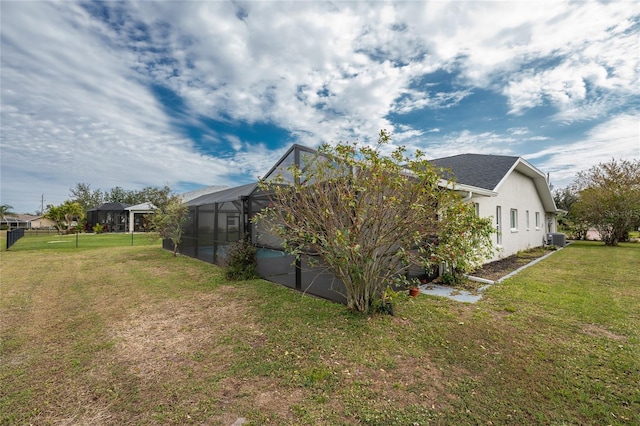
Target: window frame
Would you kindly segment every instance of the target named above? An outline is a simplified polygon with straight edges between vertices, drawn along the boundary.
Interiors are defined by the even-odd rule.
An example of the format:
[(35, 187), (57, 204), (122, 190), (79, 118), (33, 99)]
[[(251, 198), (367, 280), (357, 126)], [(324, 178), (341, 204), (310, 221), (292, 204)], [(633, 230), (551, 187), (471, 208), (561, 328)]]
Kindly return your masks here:
[(496, 244), (499, 246), (503, 245), (502, 244), (502, 227), (501, 206), (496, 206), (496, 222), (495, 220), (496, 228)]
[(517, 232), (518, 230), (518, 210), (511, 207), (510, 212), (510, 228), (511, 232)]

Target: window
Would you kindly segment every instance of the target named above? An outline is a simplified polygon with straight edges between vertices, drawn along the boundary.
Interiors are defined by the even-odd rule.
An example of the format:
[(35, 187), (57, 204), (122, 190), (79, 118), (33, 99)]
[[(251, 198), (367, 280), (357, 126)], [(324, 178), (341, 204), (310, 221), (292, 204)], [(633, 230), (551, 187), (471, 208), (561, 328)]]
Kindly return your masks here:
[(479, 207), (479, 203), (474, 203), (474, 207), (476, 215), (479, 216), (480, 214)]
[(526, 230), (529, 230), (530, 228), (530, 219), (529, 210), (526, 210)]
[(510, 227), (512, 231), (517, 231), (518, 227), (518, 213), (517, 209), (511, 209), (510, 212)]
[(540, 214), (539, 212), (535, 212), (535, 224), (536, 230), (540, 230)]
[(497, 206), (496, 209), (496, 241), (497, 245), (501, 245), (502, 243), (502, 235), (501, 222), (502, 224), (501, 217), (501, 206)]

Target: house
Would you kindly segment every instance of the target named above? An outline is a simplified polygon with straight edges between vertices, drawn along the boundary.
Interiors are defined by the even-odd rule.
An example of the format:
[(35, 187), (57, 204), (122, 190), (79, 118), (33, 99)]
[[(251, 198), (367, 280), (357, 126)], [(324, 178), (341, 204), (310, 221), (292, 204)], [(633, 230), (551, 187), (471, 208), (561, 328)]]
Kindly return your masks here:
[(4, 229), (8, 229), (8, 230), (21, 228), (25, 229), (29, 229), (29, 220), (35, 216), (20, 214), (13, 214), (11, 215), (6, 215), (1, 218), (0, 226)]
[(103, 203), (87, 211), (87, 219), (86, 226), (89, 233), (98, 224), (102, 225), (104, 232), (125, 232), (127, 225), (128, 214), (127, 213), (126, 208), (131, 206), (130, 204), (122, 203)]
[(494, 244), (497, 250), (492, 260), (511, 255), (525, 249), (545, 245), (548, 233), (555, 233), (557, 229), (556, 215), (558, 211), (549, 186), (548, 177), (521, 157), (477, 154), (463, 154), (436, 159), (430, 161), (434, 166), (445, 169), (443, 175), (445, 179), (455, 178), (455, 188), (467, 201), (475, 204), (477, 213), (482, 217), (492, 217), (495, 225)]
[(147, 232), (149, 229), (149, 222), (146, 216), (153, 213), (154, 207), (150, 202), (146, 202), (139, 204), (126, 207), (125, 209), (127, 217), (127, 225), (126, 229), (128, 233), (139, 232)]
[(32, 229), (51, 229), (55, 228), (55, 223), (53, 220), (46, 218), (42, 216), (37, 216), (29, 220), (29, 228)]
[(14, 229), (18, 228), (31, 229), (51, 229), (55, 227), (55, 222), (42, 216), (25, 214), (6, 215), (0, 223), (0, 226), (4, 229)]
[[(317, 255), (307, 254), (298, 259), (286, 253), (281, 241), (262, 226), (251, 222), (252, 216), (270, 205), (270, 195), (262, 191), (256, 183), (252, 183), (202, 196), (189, 201), (189, 218), (184, 227), (180, 253), (209, 262), (225, 265), (229, 244), (248, 234), (257, 249), (257, 272), (263, 278), (300, 291), (345, 304), (344, 286), (334, 275), (319, 267)], [(493, 236), (497, 249), (495, 259), (527, 248), (544, 245), (546, 233), (555, 231), (555, 206), (545, 175), (521, 158), (515, 157), (466, 154), (431, 161), (435, 166), (444, 168), (441, 183), (442, 187), (449, 187), (462, 195), (467, 202), (475, 203), (477, 212), (483, 217), (494, 217), (497, 233)], [(306, 154), (315, 154), (314, 150), (294, 144), (270, 170), (265, 176), (266, 180), (280, 174), (286, 183), (294, 178), (286, 168), (293, 164), (304, 167)], [(173, 249), (171, 240), (164, 240), (163, 248)], [(454, 175), (456, 179), (455, 185), (450, 180)]]
[[(145, 202), (143, 203), (131, 206), (125, 208), (128, 217), (126, 230), (130, 233), (135, 232), (147, 232), (149, 229), (149, 224), (146, 215), (153, 214), (155, 207), (151, 202)], [(228, 188), (227, 186), (213, 185), (180, 194), (178, 196), (186, 203), (196, 198), (213, 193), (221, 191)]]

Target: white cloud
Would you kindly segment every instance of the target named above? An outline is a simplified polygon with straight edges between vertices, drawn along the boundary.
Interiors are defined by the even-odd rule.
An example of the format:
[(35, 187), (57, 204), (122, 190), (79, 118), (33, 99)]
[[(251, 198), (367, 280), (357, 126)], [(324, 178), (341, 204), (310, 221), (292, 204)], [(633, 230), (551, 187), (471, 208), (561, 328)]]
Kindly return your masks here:
[(510, 135), (505, 135), (492, 132), (475, 132), (468, 129), (457, 132), (452, 132), (430, 141), (426, 149), (419, 140), (408, 146), (410, 150), (420, 149), (425, 152), (428, 158), (433, 159), (467, 153), (471, 153), (501, 155), (518, 155), (514, 149), (520, 140)]
[(595, 165), (613, 159), (640, 159), (640, 114), (621, 114), (592, 129), (584, 140), (566, 145), (560, 145), (545, 149), (524, 157), (530, 160), (536, 161), (540, 168), (551, 173), (553, 181), (556, 187), (562, 187), (570, 185), (578, 171), (584, 171)]
[[(513, 115), (547, 103), (558, 109), (554, 119), (559, 123), (603, 117), (640, 94), (636, 17), (640, 12), (636, 2), (585, 3), (579, 2), (551, 2), (541, 5), (523, 2), (450, 2), (377, 3), (337, 2), (115, 2), (87, 3), (89, 8), (105, 7), (116, 19), (109, 24), (73, 2), (5, 2), (2, 7), (2, 196), (5, 203), (29, 191), (37, 201), (42, 191), (55, 193), (57, 203), (68, 197), (68, 188), (78, 182), (127, 187), (169, 183), (231, 184), (229, 175), (261, 175), (282, 152), (271, 152), (264, 144), (255, 146), (227, 130), (220, 135), (200, 122), (199, 117), (238, 125), (267, 122), (286, 130), (299, 142), (313, 147), (324, 141), (351, 140), (371, 141), (382, 127), (394, 133), (394, 142), (424, 147), (425, 135), (440, 134), (442, 145), (432, 149), (438, 155), (489, 149), (492, 153), (509, 153), (522, 140), (542, 142), (549, 139), (518, 128), (505, 136), (498, 131), (462, 130), (470, 127), (462, 121), (457, 131), (447, 134), (440, 128), (393, 124), (389, 115), (455, 107), (480, 88), (507, 96)], [(446, 90), (436, 84), (417, 84), (425, 74), (437, 71), (453, 72), (457, 77)], [(152, 84), (169, 88), (177, 95), (175, 111), (168, 110), (150, 90)], [(180, 128), (198, 125), (211, 149), (204, 155)], [(220, 156), (216, 148), (232, 147)]]
[(244, 144), (243, 143), (238, 136), (231, 134), (225, 134), (224, 136), (225, 140), (227, 140), (231, 146), (233, 150), (238, 151), (239, 151), (243, 148)]
[(510, 128), (506, 130), (511, 134), (515, 136), (520, 136), (525, 135), (529, 133), (529, 129), (525, 127), (520, 127), (516, 128)]
[[(14, 4), (3, 5), (2, 60), (2, 128), (3, 200), (18, 199), (27, 192), (36, 201), (44, 191), (57, 204), (68, 197), (68, 189), (78, 182), (100, 183), (106, 187), (170, 183), (185, 181), (219, 184), (232, 169), (234, 165), (193, 152), (191, 141), (177, 136), (171, 126), (170, 119), (130, 67), (135, 60), (129, 52), (105, 48), (103, 37), (114, 37), (110, 29), (96, 24), (80, 7), (65, 3), (20, 3), (21, 13), (13, 13)], [(8, 13), (12, 18), (10, 25), (4, 18)]]

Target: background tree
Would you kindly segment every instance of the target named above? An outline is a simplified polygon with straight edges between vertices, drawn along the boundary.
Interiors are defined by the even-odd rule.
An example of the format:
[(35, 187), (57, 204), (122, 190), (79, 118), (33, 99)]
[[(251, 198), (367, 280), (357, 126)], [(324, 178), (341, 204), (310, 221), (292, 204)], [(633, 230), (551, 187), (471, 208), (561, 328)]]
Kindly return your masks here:
[(566, 211), (566, 213), (559, 213), (557, 221), (562, 231), (568, 234), (569, 238), (578, 240), (582, 240), (586, 239), (590, 225), (581, 218), (576, 216), (575, 206), (579, 199), (579, 192), (576, 185), (573, 184), (561, 189), (554, 191), (553, 196), (557, 208)]
[(12, 211), (13, 207), (13, 206), (7, 204), (3, 204), (1, 205), (0, 206), (0, 220), (4, 220), (5, 216), (14, 215), (16, 214)]
[(124, 189), (118, 186), (116, 186), (105, 193), (104, 197), (104, 201), (110, 203), (118, 203), (133, 204), (137, 204), (135, 201), (137, 200), (136, 196), (135, 191), (129, 190)]
[(579, 190), (579, 199), (574, 205), (572, 210), (576, 217), (597, 229), (606, 245), (615, 246), (620, 241), (626, 240), (629, 231), (640, 222), (640, 160), (623, 160), (617, 161), (613, 159), (608, 162), (598, 164), (587, 171), (578, 173), (576, 179), (576, 186)]
[(62, 233), (64, 229), (68, 233), (70, 233), (73, 226), (73, 222), (80, 222), (84, 217), (84, 211), (82, 206), (80, 203), (69, 200), (58, 206), (48, 205), (45, 217), (54, 221), (59, 232)]
[(159, 194), (153, 202), (155, 208), (151, 217), (152, 229), (163, 239), (170, 239), (173, 244), (173, 256), (177, 255), (181, 241), (183, 230), (183, 226), (187, 219), (189, 210), (187, 206), (179, 196), (166, 194)]
[[(288, 182), (281, 176), (261, 182), (262, 189), (271, 193), (272, 205), (256, 216), (256, 222), (262, 222), (270, 232), (280, 237), (286, 250), (297, 256), (308, 252), (318, 253), (327, 267), (346, 287), (347, 307), (366, 314), (380, 300), (387, 285), (416, 265), (428, 268), (446, 258), (452, 265), (467, 268), (491, 248), (490, 234), (493, 230), (489, 221), (478, 218), (472, 210), (463, 207), (461, 197), (440, 185), (440, 175), (419, 151), (411, 158), (406, 155), (403, 147), (397, 148), (388, 156), (382, 155), (390, 136), (382, 130), (376, 147), (345, 143), (321, 146), (317, 155), (305, 158), (303, 167), (291, 166), (288, 170), (294, 180)], [(453, 230), (463, 235), (470, 235), (479, 230), (477, 238), (466, 242), (463, 238), (449, 241), (441, 247), (452, 251), (445, 255), (437, 242), (440, 230)]]
[(82, 183), (77, 183), (75, 187), (70, 189), (70, 200), (81, 204), (85, 213), (90, 209), (95, 207), (105, 202), (116, 202), (135, 205), (151, 201), (159, 197), (167, 198), (171, 191), (168, 186), (158, 187), (148, 186), (139, 191), (133, 190), (127, 190), (117, 186), (103, 193), (100, 189), (92, 190), (90, 184)]
[(80, 203), (86, 216), (87, 211), (90, 209), (98, 206), (104, 202), (104, 195), (100, 189), (91, 190), (90, 184), (82, 183), (77, 183), (75, 187), (70, 189), (71, 201)]
[(149, 202), (155, 206), (160, 206), (167, 203), (172, 194), (171, 188), (165, 185), (164, 187), (155, 187), (149, 186), (142, 189), (137, 195), (137, 202), (134, 204), (139, 204), (145, 202)]

